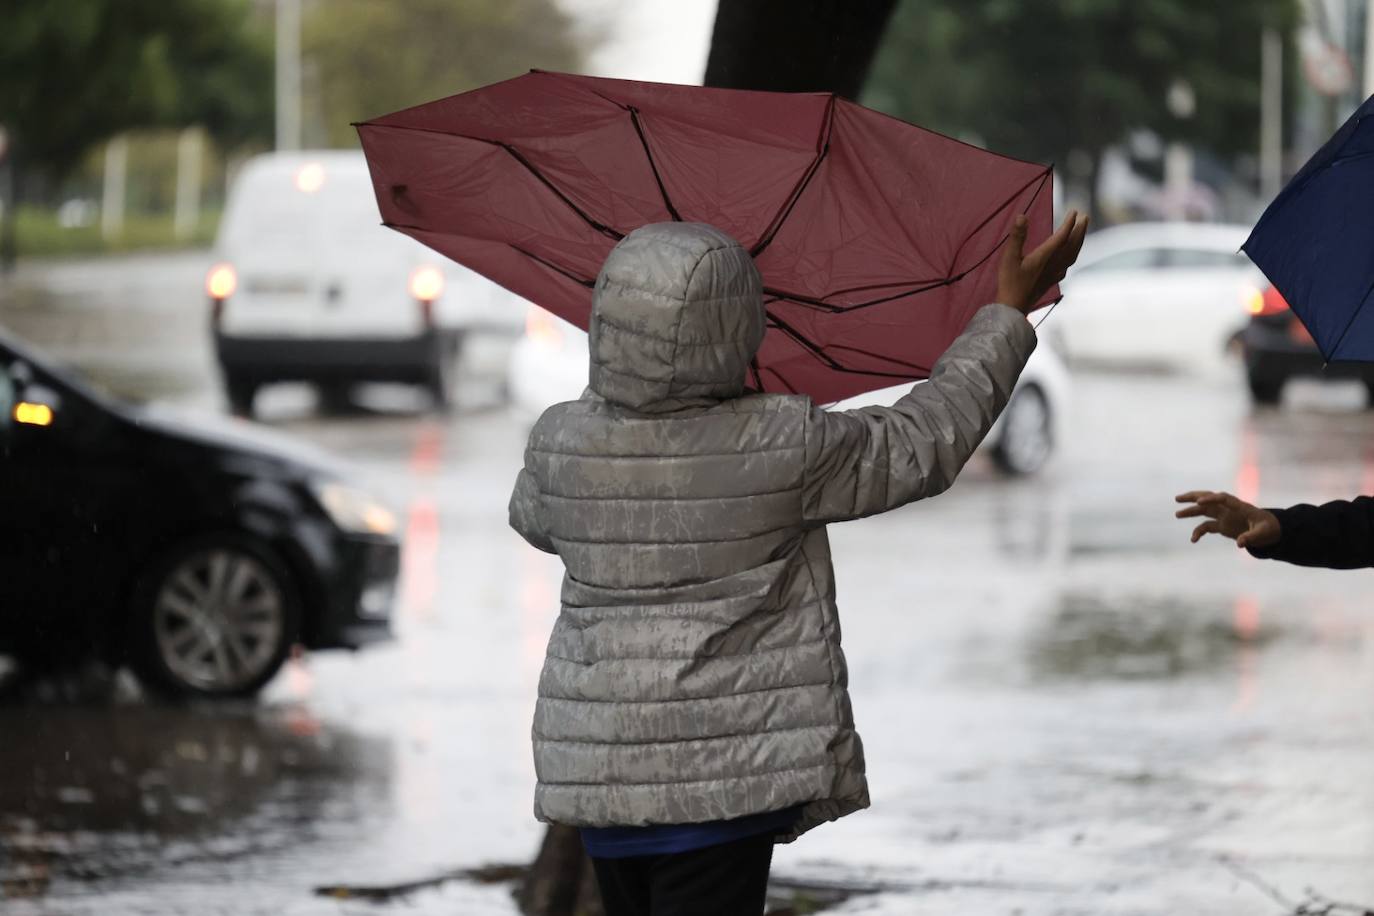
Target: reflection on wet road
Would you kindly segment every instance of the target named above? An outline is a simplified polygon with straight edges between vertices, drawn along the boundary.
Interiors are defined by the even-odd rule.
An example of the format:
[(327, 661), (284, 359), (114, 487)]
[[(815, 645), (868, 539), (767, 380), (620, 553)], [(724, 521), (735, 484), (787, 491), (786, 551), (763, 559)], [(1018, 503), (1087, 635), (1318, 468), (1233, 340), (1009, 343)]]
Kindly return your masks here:
[[(1035, 480), (1006, 481), (978, 462), (947, 496), (832, 532), (855, 708), (869, 758), (874, 807), (778, 851), (777, 871), (791, 876), (882, 884), (892, 890), (851, 901), (845, 911), (871, 913), (1264, 913), (1278, 910), (1228, 859), (1296, 898), (1309, 885), (1334, 898), (1374, 903), (1374, 620), (1369, 573), (1309, 571), (1256, 561), (1215, 540), (1190, 548), (1186, 523), (1173, 520), (1172, 494), (1193, 487), (1225, 487), (1272, 505), (1374, 492), (1374, 416), (1359, 409), (1362, 391), (1306, 386), (1281, 410), (1254, 414), (1230, 373), (1200, 378), (1078, 375), (1074, 417), (1055, 467)], [(505, 529), (505, 503), (523, 443), (523, 426), (481, 395), (445, 420), (396, 411), (317, 419), (306, 396), (287, 390), (268, 401), (268, 423), (346, 455), (405, 517), (407, 544), (394, 644), (356, 655), (320, 653), (295, 660), (254, 708), (166, 708), (129, 698), (86, 705), (30, 703), (0, 710), (0, 870), (6, 913), (513, 913), (505, 889), (449, 884), (389, 905), (328, 900), (311, 894), (318, 884), (401, 882), (457, 868), (530, 858), (541, 832), (530, 816), (529, 720), (544, 642), (555, 615), (560, 567)]]

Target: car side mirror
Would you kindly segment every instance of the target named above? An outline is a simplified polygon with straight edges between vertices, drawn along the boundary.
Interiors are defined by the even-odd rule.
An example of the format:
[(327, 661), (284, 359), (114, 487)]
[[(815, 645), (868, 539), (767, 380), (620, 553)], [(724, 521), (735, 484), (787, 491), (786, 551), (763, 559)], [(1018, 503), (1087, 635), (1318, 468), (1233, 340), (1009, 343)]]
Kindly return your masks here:
[(19, 397), (12, 406), (10, 419), (16, 426), (48, 427), (53, 425), (60, 411), (61, 405), (61, 397), (56, 391), (46, 386), (37, 383), (24, 386)]

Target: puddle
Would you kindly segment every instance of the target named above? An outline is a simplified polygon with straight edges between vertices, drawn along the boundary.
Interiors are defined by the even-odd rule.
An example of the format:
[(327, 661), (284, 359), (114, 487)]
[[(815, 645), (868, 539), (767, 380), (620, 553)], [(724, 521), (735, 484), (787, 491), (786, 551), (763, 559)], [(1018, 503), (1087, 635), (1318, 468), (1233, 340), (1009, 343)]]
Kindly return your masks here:
[(38, 705), (0, 707), (0, 733), (23, 735), (23, 740), (0, 743), (0, 840), (0, 898), (41, 897), (55, 880), (98, 881), (203, 861), (229, 872), (235, 859), (267, 852), (285, 852), (317, 836), (317, 825), (348, 818), (341, 809), (366, 804), (367, 788), (387, 785), (391, 776), (390, 742), (359, 736), (335, 727), (301, 727), (302, 710), (214, 709), (192, 706), (68, 706)]
[(1276, 628), (1260, 624), (1252, 608), (1230, 600), (1189, 602), (1175, 597), (1136, 595), (1106, 597), (1094, 594), (1069, 593), (1063, 597), (1057, 610), (1032, 633), (1027, 652), (1032, 673), (1047, 678), (1157, 679), (1216, 670), (1232, 664), (1241, 653), (1272, 642), (1280, 634)]

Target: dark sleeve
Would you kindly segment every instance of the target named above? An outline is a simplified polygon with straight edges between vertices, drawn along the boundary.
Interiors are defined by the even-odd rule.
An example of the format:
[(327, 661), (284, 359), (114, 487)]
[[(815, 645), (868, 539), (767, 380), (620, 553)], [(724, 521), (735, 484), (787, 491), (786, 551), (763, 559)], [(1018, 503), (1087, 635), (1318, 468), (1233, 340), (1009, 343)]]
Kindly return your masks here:
[(1260, 558), (1280, 560), (1302, 566), (1341, 569), (1361, 568), (1374, 566), (1374, 497), (1362, 496), (1350, 501), (1333, 501), (1320, 506), (1302, 504), (1285, 509), (1271, 509), (1280, 524), (1280, 540), (1269, 548), (1251, 550), (1252, 555)]

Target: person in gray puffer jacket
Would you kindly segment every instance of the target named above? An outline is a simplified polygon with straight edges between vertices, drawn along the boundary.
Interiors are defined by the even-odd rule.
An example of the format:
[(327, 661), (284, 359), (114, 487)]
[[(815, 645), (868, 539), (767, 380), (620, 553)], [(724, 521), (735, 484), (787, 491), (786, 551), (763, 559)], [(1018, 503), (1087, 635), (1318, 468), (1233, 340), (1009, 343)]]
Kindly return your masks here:
[(890, 407), (826, 412), (804, 397), (746, 391), (746, 371), (766, 331), (760, 274), (740, 244), (712, 226), (686, 223), (649, 224), (629, 234), (612, 250), (595, 284), (590, 334), (590, 385), (579, 400), (550, 407), (534, 426), (510, 503), (510, 524), (534, 547), (557, 554), (566, 566), (561, 610), (548, 644), (532, 731), (537, 779), (535, 814), (540, 820), (581, 827), (610, 913), (761, 912), (772, 845), (869, 805), (863, 751), (851, 711), (826, 524), (884, 512), (947, 489), (1002, 411), (1037, 340), (1026, 316), (1076, 258), (1088, 221), (1073, 212), (1056, 233), (1030, 255), (1023, 254), (1026, 220), (1017, 217), (1002, 252), (997, 303), (981, 308), (923, 382)]

